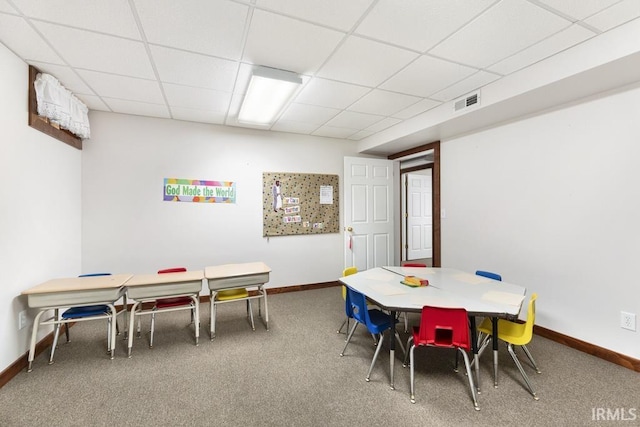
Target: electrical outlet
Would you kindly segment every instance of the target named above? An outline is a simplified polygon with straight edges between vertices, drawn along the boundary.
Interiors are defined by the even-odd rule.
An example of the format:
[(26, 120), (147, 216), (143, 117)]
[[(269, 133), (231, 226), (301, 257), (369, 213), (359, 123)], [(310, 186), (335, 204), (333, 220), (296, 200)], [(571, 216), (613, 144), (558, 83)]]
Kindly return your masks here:
[(621, 328), (627, 329), (632, 331), (636, 331), (636, 315), (633, 313), (623, 312), (622, 310), (621, 315)]
[(25, 310), (21, 310), (23, 311), (19, 312), (18, 321), (18, 325), (19, 329), (23, 329), (27, 324), (27, 311)]

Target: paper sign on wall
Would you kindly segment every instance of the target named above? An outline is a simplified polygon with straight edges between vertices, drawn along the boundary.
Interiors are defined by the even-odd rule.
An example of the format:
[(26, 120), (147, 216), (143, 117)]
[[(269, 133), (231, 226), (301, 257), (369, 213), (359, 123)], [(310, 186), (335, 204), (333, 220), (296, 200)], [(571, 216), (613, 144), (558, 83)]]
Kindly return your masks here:
[(197, 180), (172, 178), (164, 178), (164, 192), (163, 201), (189, 202), (218, 203), (236, 203), (236, 185), (234, 182)]

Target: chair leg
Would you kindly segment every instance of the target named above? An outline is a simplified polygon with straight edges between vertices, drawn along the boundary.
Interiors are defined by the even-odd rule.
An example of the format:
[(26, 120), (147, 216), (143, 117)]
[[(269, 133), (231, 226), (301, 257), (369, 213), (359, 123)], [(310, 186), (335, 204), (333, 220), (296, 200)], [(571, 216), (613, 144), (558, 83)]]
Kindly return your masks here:
[[(492, 336), (490, 335), (486, 335), (482, 340), (478, 340), (479, 344), (478, 355), (478, 359), (479, 359), (488, 346), (492, 341)], [(473, 367), (475, 363), (475, 359), (471, 361), (471, 366)]]
[(399, 345), (403, 353), (403, 360), (406, 356), (406, 351), (404, 346), (397, 331), (393, 328), (392, 329), (394, 333), (395, 337), (395, 338)]
[(112, 346), (111, 339), (111, 329), (112, 327), (111, 322), (112, 324), (111, 318), (108, 318), (107, 321), (107, 353), (110, 354)]
[(346, 349), (358, 325), (358, 321), (354, 322), (353, 326), (348, 335), (345, 346), (341, 353), (340, 354), (341, 358), (343, 356)]
[(523, 350), (533, 366), (533, 367), (536, 371), (536, 373), (540, 374), (541, 372), (538, 367), (536, 363), (526, 345), (523, 345), (521, 346)]
[(404, 319), (404, 332), (407, 333), (408, 333), (408, 313), (406, 312), (403, 313)]
[(466, 352), (461, 348), (457, 348), (463, 356), (470, 388), (473, 402), (474, 406), (474, 409), (479, 411), (480, 409), (478, 405), (476, 394), (476, 388), (474, 384), (473, 377), (471, 369), (471, 364), (468, 356)]
[(155, 327), (155, 313), (152, 313), (151, 318), (150, 337), (150, 339), (149, 348), (153, 348), (154, 329)]
[(69, 325), (70, 324), (66, 323), (64, 324), (65, 328), (66, 343), (70, 342)]
[(383, 346), (382, 344), (383, 340), (383, 336), (381, 333), (380, 336), (379, 343), (374, 354), (374, 356), (367, 374), (366, 381), (369, 382), (370, 380), (370, 376), (378, 356)]
[(59, 323), (55, 325), (53, 341), (50, 354), (49, 363), (49, 364), (53, 364), (53, 360), (56, 347), (57, 347), (60, 325)]
[(255, 331), (255, 327), (252, 309), (251, 300), (247, 300), (247, 307), (248, 315), (250, 319), (250, 323), (253, 331)]
[(410, 348), (409, 347), (410, 363), (410, 399), (411, 403), (415, 403), (415, 398), (414, 389), (415, 385), (414, 380), (414, 355), (415, 345), (412, 344)]
[(514, 361), (522, 376), (525, 382), (530, 393), (531, 393), (535, 400), (539, 399), (534, 391), (527, 375), (517, 357), (514, 350), (513, 346), (510, 342), (507, 346), (509, 353)]
[[(412, 336), (408, 338), (406, 346), (406, 347), (408, 351), (411, 347), (411, 343), (413, 342), (413, 336)], [(409, 366), (407, 364), (407, 359), (409, 356), (409, 352), (407, 351), (406, 350), (405, 355), (403, 361), (403, 367)]]
[(210, 340), (213, 340), (215, 337), (215, 331), (216, 311), (215, 296), (211, 295), (210, 306)]
[(347, 327), (347, 332), (349, 329), (349, 319), (347, 316), (345, 319), (338, 330), (337, 331), (338, 335), (339, 334), (341, 333), (344, 326), (346, 325)]

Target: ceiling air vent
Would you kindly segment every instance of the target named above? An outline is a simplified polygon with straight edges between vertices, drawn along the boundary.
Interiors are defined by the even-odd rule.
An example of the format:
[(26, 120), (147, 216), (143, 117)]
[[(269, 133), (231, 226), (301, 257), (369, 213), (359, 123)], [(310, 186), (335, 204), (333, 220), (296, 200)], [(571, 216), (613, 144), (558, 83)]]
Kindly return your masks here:
[(459, 99), (454, 102), (454, 111), (460, 111), (475, 105), (479, 103), (479, 92), (475, 92), (475, 93), (465, 96)]

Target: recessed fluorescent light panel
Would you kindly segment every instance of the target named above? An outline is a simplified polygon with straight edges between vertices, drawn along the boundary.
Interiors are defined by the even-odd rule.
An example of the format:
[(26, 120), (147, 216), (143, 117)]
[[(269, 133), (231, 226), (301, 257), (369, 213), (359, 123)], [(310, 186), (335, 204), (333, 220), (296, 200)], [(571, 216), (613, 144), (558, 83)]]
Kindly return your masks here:
[(283, 108), (302, 83), (302, 79), (298, 74), (288, 71), (265, 67), (258, 66), (253, 69), (251, 79), (238, 116), (238, 121), (242, 123), (264, 125), (272, 123)]

